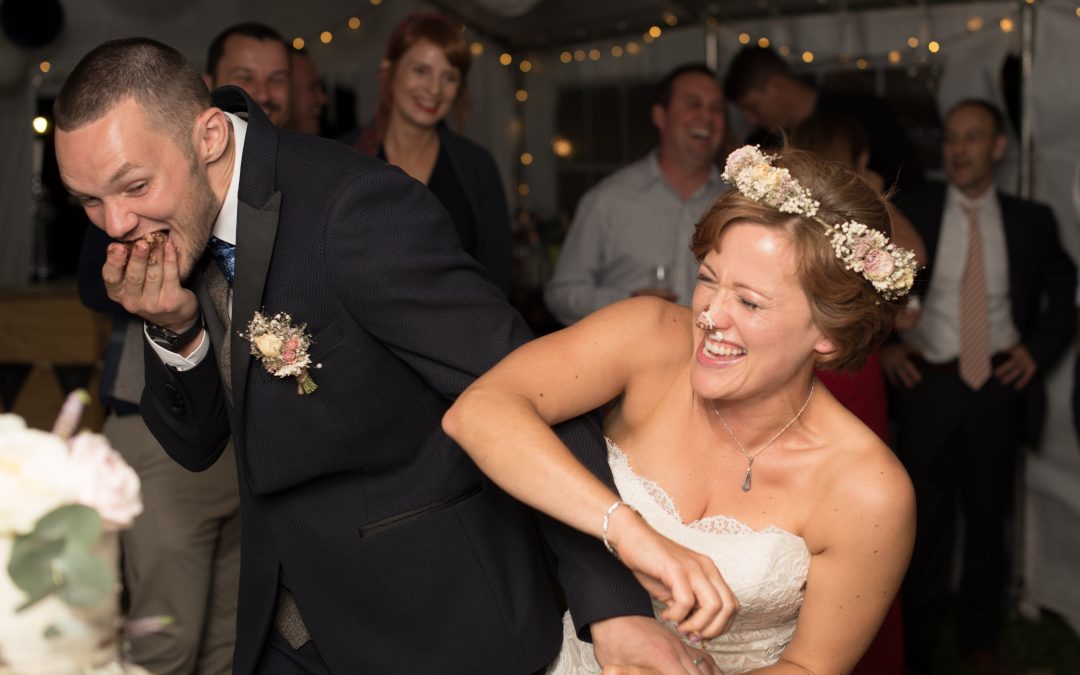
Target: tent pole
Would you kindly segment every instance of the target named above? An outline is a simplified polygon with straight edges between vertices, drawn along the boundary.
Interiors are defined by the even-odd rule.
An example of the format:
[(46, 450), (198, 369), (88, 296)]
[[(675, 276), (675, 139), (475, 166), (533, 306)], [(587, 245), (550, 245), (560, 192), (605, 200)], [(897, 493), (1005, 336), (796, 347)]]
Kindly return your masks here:
[(715, 25), (711, 26), (707, 22), (703, 24), (705, 27), (705, 62), (709, 68), (718, 73), (719, 61), (719, 42), (717, 29)]
[(1020, 0), (1021, 46), (1021, 63), (1020, 90), (1021, 103), (1020, 158), (1018, 194), (1022, 199), (1031, 199), (1033, 191), (1033, 169), (1034, 165), (1033, 146), (1033, 108), (1031, 79), (1033, 62), (1035, 23), (1035, 4)]

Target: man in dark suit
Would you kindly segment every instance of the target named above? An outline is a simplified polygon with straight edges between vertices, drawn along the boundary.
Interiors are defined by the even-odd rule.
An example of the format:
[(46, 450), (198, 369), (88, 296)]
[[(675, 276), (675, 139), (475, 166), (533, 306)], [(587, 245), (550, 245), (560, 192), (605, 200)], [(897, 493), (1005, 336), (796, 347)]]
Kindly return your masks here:
[[(65, 83), (56, 101), (57, 153), (62, 179), (96, 225), (132, 247), (112, 244), (102, 273), (109, 296), (146, 321), (146, 383), (141, 412), (172, 458), (195, 472), (215, 464), (231, 432), (235, 442), (243, 524), (235, 672), (410, 672), (533, 673), (553, 658), (561, 640), (560, 614), (548, 573), (556, 573), (581, 632), (590, 631), (603, 660), (659, 668), (696, 667), (698, 657), (651, 618), (651, 604), (630, 573), (589, 536), (538, 517), (491, 484), (439, 428), (448, 403), (486, 368), (529, 337), (523, 323), (460, 247), (445, 211), (423, 186), (392, 168), (335, 142), (273, 128), (257, 105), (238, 88), (217, 89), (212, 102), (197, 74), (177, 51), (150, 40), (136, 38), (105, 43), (83, 58)], [(645, 547), (635, 573), (643, 580), (663, 579), (688, 625), (705, 627), (721, 616), (710, 571), (683, 564), (685, 550), (659, 537), (624, 508), (612, 532)], [(260, 312), (281, 317), (311, 349), (306, 371), (318, 389), (278, 377), (253, 356), (249, 322)], [(610, 486), (601, 436), (594, 422), (579, 418), (560, 430), (581, 461)], [(284, 349), (258, 342), (281, 363), (305, 364), (286, 339)], [(636, 551), (619, 550), (629, 567)], [(167, 240), (151, 249), (149, 233)], [(602, 508), (591, 534), (599, 536)]]
[(900, 341), (882, 349), (881, 365), (894, 388), (897, 451), (913, 479), (918, 507), (916, 545), (903, 589), (907, 665), (917, 671), (929, 670), (940, 633), (949, 584), (958, 499), (963, 513), (963, 565), (956, 607), (957, 636), (960, 648), (979, 672), (994, 672), (1000, 607), (1008, 570), (1005, 524), (1010, 513), (1017, 451), (1041, 426), (1045, 394), (1041, 376), (1069, 345), (1076, 319), (1074, 307), (1075, 267), (1060, 244), (1054, 216), (1046, 206), (1007, 196), (995, 190), (995, 165), (1004, 155), (1007, 139), (1001, 112), (985, 101), (969, 100), (957, 104), (947, 114), (943, 154), (949, 185), (930, 185), (905, 195), (901, 205), (925, 242), (929, 262), (920, 276), (923, 309), (916, 324)]

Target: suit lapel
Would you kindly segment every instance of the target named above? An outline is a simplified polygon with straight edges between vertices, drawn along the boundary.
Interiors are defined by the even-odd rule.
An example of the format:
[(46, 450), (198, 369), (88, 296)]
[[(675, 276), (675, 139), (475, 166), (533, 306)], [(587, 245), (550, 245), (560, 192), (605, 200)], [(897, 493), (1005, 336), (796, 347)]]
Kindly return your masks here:
[[(282, 194), (276, 191), (276, 165), (278, 134), (258, 105), (239, 87), (225, 86), (213, 91), (213, 101), (224, 110), (246, 116), (248, 125), (243, 148), (238, 195), (237, 226), (237, 266), (233, 284), (232, 341), (230, 352), (234, 407), (238, 424), (233, 426), (238, 448), (244, 447), (244, 431), (246, 419), (246, 383), (252, 360), (249, 341), (236, 337), (237, 332), (243, 332), (256, 311), (261, 311), (269, 266), (276, 236)], [(273, 308), (275, 312), (294, 308)]]
[[(248, 323), (257, 311), (261, 311), (263, 295), (276, 236), (281, 196), (280, 192), (274, 192), (260, 209), (253, 207), (241, 200), (238, 204), (237, 223), (237, 265), (233, 288), (233, 321), (234, 331), (245, 331)], [(247, 375), (252, 359), (250, 355), (250, 343), (243, 339), (233, 339), (231, 346), (231, 363), (234, 400), (237, 410), (244, 411)]]
[(1017, 288), (1017, 274), (1025, 262), (1021, 252), (1026, 248), (1022, 239), (1025, 233), (1022, 219), (1014, 208), (1015, 202), (1007, 197), (999, 191), (996, 195), (998, 202), (1006, 245), (1006, 259), (1008, 271), (1010, 293), (1014, 293)]

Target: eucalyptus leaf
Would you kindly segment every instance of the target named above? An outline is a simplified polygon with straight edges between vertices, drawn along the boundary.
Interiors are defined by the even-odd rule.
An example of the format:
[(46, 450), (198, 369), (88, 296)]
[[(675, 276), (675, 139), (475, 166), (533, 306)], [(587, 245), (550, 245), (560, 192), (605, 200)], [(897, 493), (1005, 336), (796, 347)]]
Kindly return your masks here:
[(23, 604), (19, 605), (16, 609), (16, 613), (26, 610), (55, 592), (59, 590), (60, 586), (55, 584), (46, 588), (36, 589), (31, 593), (27, 593), (27, 598)]
[(45, 515), (38, 521), (32, 534), (41, 536), (47, 539), (63, 539), (67, 541), (69, 546), (74, 546), (89, 550), (93, 547), (100, 537), (102, 529), (102, 522), (100, 517), (94, 509), (83, 505), (69, 504), (57, 508)]
[(65, 542), (61, 539), (48, 539), (39, 535), (35, 533), (16, 537), (12, 549), (8, 572), (14, 584), (26, 593), (30, 601), (22, 607), (29, 606), (55, 590), (59, 585), (53, 573), (52, 562), (65, 548)]
[(56, 567), (63, 579), (58, 591), (59, 597), (72, 607), (93, 607), (100, 603), (113, 592), (115, 582), (112, 571), (106, 563), (88, 551), (76, 548), (67, 548), (55, 562)]

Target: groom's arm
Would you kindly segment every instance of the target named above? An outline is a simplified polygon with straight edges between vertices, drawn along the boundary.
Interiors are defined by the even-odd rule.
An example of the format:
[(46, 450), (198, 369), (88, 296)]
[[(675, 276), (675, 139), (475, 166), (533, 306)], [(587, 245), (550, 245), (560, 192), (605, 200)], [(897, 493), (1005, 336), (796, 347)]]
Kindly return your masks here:
[[(462, 251), (448, 214), (426, 189), (394, 168), (381, 169), (355, 175), (329, 216), (326, 240), (334, 243), (333, 276), (348, 285), (340, 295), (349, 298), (350, 309), (365, 329), (417, 372), (431, 386), (451, 400), (516, 347), (533, 338), (530, 331), (499, 290), (486, 281), (478, 264)], [(589, 626), (597, 625), (596, 645), (598, 658), (606, 665), (637, 665), (672, 672), (674, 663), (688, 662), (693, 657), (677, 637), (653, 618), (651, 600), (627, 568), (607, 552), (597, 539), (538, 514), (541, 531), (555, 557), (556, 571), (582, 636), (589, 637)], [(614, 484), (606, 459), (606, 448), (599, 426), (594, 418), (578, 418), (558, 426), (559, 434), (583, 464), (613, 490)]]
[[(334, 242), (333, 276), (346, 284), (340, 295), (353, 305), (349, 308), (364, 328), (420, 375), (429, 385), (451, 400), (513, 349), (532, 338), (531, 332), (500, 291), (486, 280), (479, 265), (461, 250), (453, 225), (439, 202), (421, 185), (393, 168), (381, 168), (357, 175), (343, 192), (328, 220), (327, 241)], [(599, 540), (542, 516), (542, 532), (557, 558), (558, 575), (579, 626), (615, 616), (633, 614), (652, 616), (651, 602), (630, 571), (606, 551)], [(595, 420), (582, 418), (559, 425), (562, 438), (584, 464), (614, 490), (601, 431)]]
[[(589, 626), (595, 622), (626, 615), (653, 616), (651, 601), (628, 569), (610, 554), (598, 540), (542, 514), (537, 517), (544, 538), (555, 555), (555, 571), (565, 594), (578, 635), (582, 640), (591, 640)], [(573, 419), (556, 426), (555, 431), (580, 462), (610, 488), (617, 492), (607, 462), (607, 451), (597, 417), (593, 414)]]

